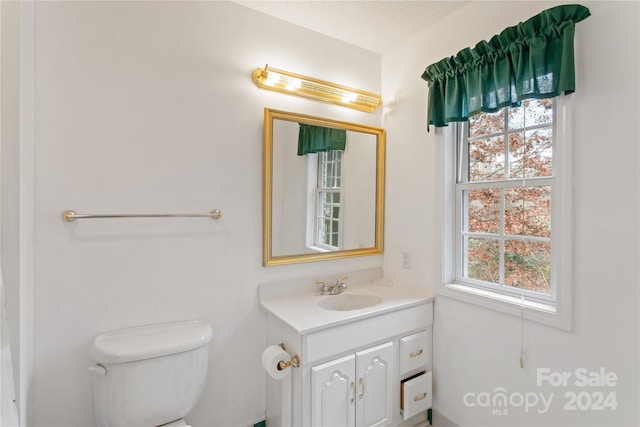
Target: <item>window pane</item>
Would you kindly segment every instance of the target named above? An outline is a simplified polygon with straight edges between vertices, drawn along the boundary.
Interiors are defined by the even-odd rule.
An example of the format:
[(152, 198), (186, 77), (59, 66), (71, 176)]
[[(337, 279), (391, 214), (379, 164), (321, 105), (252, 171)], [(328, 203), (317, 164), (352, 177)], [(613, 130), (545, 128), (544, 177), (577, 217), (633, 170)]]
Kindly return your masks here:
[(505, 148), (503, 136), (492, 138), (482, 139), (469, 142), (469, 182), (500, 179), (504, 178)]
[(526, 105), (527, 101), (524, 101), (522, 106), (518, 107), (513, 107), (508, 109), (508, 128), (511, 130), (516, 129), (520, 129), (524, 128), (525, 124), (525, 120), (524, 105)]
[(521, 129), (525, 127), (530, 127), (543, 124), (552, 123), (553, 117), (553, 99), (544, 99), (540, 100), (534, 99), (523, 101), (520, 107), (509, 108), (508, 117), (508, 127), (510, 130), (517, 129)]
[(553, 131), (552, 127), (545, 127), (530, 131), (525, 132), (526, 148), (526, 165), (524, 175), (525, 178), (533, 177), (552, 176), (552, 145)]
[(337, 247), (339, 246), (338, 241), (338, 236), (337, 223), (333, 223), (336, 227), (331, 235), (331, 245), (335, 247)]
[(322, 153), (321, 158), (323, 160), (321, 164), (322, 171), (321, 176), (321, 181), (320, 186), (325, 188), (328, 187), (328, 186), (329, 165), (326, 161), (326, 153)]
[(330, 194), (323, 192), (321, 193), (320, 194), (320, 211), (319, 215), (323, 217), (328, 217), (330, 213)]
[(469, 118), (469, 138), (474, 138), (479, 136), (500, 133), (504, 131), (505, 112), (502, 110), (495, 113), (483, 113), (477, 114)]
[(523, 102), (525, 109), (525, 125), (529, 127), (532, 126), (551, 123), (553, 118), (553, 99), (543, 99), (539, 100), (535, 99), (531, 99)]
[(505, 241), (505, 285), (512, 287), (550, 294), (550, 270), (551, 272), (550, 259), (551, 248), (549, 242), (528, 242), (512, 240)]
[(500, 189), (484, 189), (482, 190), (470, 190), (466, 192), (468, 217), (467, 220), (467, 231), (472, 232), (499, 233), (500, 227)]
[(524, 131), (509, 134), (509, 178), (523, 178), (524, 176), (525, 158), (526, 152)]
[(509, 134), (509, 177), (517, 179), (548, 176), (552, 175), (552, 127), (546, 127), (530, 131)]
[(500, 260), (499, 245), (499, 241), (495, 239), (489, 239), (469, 237), (465, 237), (466, 257), (466, 270), (463, 274), (470, 278), (495, 283), (499, 283)]
[(325, 193), (325, 202), (323, 210), (323, 216), (329, 218), (331, 217), (332, 205), (332, 193)]
[(540, 187), (520, 188), (509, 188), (505, 189), (505, 195), (504, 208), (505, 220), (504, 231), (506, 235), (522, 235), (540, 237), (551, 237), (551, 191), (549, 186), (541, 186)]
[(331, 221), (327, 219), (326, 218), (323, 222), (323, 228), (322, 232), (321, 241), (322, 243), (329, 244), (329, 239), (331, 231)]
[(324, 212), (326, 205), (326, 193), (322, 192), (318, 192), (318, 198), (317, 215), (320, 216), (325, 216)]

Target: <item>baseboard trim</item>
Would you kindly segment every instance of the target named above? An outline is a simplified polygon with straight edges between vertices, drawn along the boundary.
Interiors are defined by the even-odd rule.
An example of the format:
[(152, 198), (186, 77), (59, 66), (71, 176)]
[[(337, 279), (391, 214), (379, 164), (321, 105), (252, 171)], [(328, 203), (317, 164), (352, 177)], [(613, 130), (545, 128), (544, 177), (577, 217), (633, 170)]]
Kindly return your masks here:
[(453, 420), (448, 416), (440, 411), (435, 407), (433, 409), (433, 427), (462, 427), (458, 423)]
[(260, 418), (259, 418), (251, 422), (247, 423), (247, 427), (253, 427), (262, 426), (266, 426), (266, 421), (264, 417)]

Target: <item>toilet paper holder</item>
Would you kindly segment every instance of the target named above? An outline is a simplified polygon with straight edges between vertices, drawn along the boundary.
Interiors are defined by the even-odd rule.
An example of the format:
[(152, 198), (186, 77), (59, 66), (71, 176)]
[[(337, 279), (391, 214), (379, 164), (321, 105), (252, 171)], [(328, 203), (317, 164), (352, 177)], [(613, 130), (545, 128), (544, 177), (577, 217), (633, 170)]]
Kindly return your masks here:
[[(300, 367), (301, 362), (300, 357), (296, 354), (288, 361), (279, 361), (278, 366), (277, 364), (277, 369), (281, 371), (291, 366), (296, 368)], [(280, 343), (280, 347), (285, 351), (286, 351), (286, 347), (285, 347), (284, 343)]]

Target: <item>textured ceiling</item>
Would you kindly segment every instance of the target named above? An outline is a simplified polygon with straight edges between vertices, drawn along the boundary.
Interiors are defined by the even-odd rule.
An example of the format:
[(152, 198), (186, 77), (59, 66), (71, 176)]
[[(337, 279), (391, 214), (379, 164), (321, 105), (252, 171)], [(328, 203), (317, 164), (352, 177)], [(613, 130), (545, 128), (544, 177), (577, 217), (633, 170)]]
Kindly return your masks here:
[(331, 1), (313, 0), (279, 1), (267, 0), (234, 0), (239, 4), (281, 19), (377, 53), (382, 53), (394, 45), (426, 28), (468, 2), (451, 0), (445, 1), (401, 0), (384, 1), (372, 0), (350, 1), (335, 0)]

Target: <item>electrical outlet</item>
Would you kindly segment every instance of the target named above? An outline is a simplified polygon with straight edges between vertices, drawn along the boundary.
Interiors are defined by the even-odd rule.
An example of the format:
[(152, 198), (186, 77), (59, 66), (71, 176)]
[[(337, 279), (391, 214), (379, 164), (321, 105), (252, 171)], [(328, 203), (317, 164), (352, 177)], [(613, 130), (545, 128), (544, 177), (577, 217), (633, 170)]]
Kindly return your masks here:
[(410, 270), (411, 268), (411, 252), (409, 251), (402, 251), (401, 255), (402, 261), (402, 268)]

